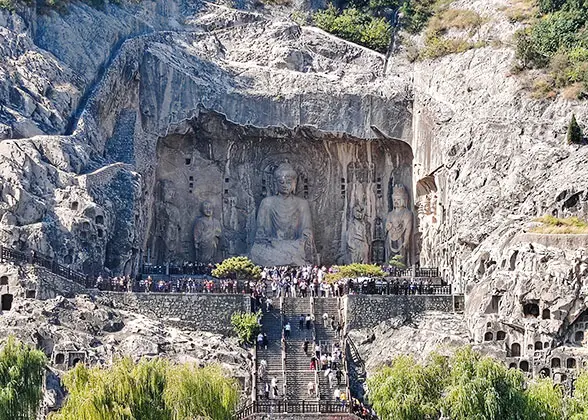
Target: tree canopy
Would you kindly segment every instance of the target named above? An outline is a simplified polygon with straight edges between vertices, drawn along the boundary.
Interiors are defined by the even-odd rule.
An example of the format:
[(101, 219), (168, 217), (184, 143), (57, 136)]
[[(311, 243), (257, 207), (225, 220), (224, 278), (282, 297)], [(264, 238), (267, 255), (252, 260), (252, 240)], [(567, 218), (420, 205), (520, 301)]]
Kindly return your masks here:
[(117, 361), (109, 368), (89, 367), (79, 364), (66, 375), (63, 380), (69, 394), (63, 407), (58, 413), (51, 414), (50, 420), (192, 420), (196, 418), (215, 420), (227, 420), (231, 419), (238, 400), (239, 390), (236, 381), (224, 375), (220, 367), (214, 366), (199, 368), (191, 364), (174, 364), (161, 358), (143, 359), (136, 364), (129, 358), (124, 358)]
[(12, 337), (10, 337), (0, 352), (0, 420), (31, 420), (36, 419), (42, 396), (42, 389), (45, 369), (47, 361), (44, 353), (17, 341)]
[(383, 277), (385, 274), (383, 270), (377, 265), (354, 263), (353, 264), (338, 266), (333, 266), (333, 272), (326, 275), (326, 280), (329, 282), (335, 282), (345, 278), (350, 278), (350, 279), (362, 277)]
[(248, 279), (253, 279), (258, 280), (261, 276), (261, 268), (253, 263), (250, 259), (244, 256), (239, 256), (226, 259), (212, 271), (212, 276), (219, 278)]

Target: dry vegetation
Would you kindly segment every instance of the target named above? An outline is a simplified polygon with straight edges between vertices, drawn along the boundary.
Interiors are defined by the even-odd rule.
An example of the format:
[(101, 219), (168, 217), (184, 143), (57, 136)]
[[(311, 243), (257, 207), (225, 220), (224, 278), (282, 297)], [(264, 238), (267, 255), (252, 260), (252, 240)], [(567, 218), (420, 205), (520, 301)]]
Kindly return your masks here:
[(538, 15), (539, 11), (536, 0), (513, 0), (509, 6), (503, 6), (500, 10), (504, 12), (509, 21), (513, 23), (520, 22), (528, 22)]
[(588, 234), (588, 222), (580, 219), (576, 217), (562, 218), (547, 215), (535, 220), (537, 222), (543, 223), (539, 226), (535, 227), (529, 231), (533, 233), (552, 234)]

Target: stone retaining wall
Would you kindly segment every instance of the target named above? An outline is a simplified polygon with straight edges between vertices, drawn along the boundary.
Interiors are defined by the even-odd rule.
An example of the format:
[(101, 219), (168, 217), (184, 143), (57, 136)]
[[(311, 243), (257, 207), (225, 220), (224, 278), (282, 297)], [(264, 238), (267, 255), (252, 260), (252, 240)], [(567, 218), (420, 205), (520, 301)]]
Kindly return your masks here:
[(454, 298), (464, 298), (460, 296), (420, 295), (349, 295), (344, 298), (344, 309), (346, 316), (346, 329), (357, 329), (374, 327), (383, 321), (404, 314), (417, 313), (427, 311), (433, 311), (454, 312)]
[(238, 311), (251, 312), (251, 300), (248, 295), (234, 294), (193, 294), (171, 293), (135, 293), (113, 292), (100, 292), (100, 295), (110, 298), (115, 308), (139, 313), (178, 327), (194, 330), (207, 331), (215, 333), (228, 334), (232, 331), (230, 320), (232, 314)]
[(77, 294), (81, 294), (88, 293), (86, 288), (73, 281), (57, 275), (46, 269), (34, 266), (33, 270), (34, 274), (37, 278), (37, 283), (36, 298), (42, 300), (52, 299), (59, 295), (69, 298), (73, 297)]

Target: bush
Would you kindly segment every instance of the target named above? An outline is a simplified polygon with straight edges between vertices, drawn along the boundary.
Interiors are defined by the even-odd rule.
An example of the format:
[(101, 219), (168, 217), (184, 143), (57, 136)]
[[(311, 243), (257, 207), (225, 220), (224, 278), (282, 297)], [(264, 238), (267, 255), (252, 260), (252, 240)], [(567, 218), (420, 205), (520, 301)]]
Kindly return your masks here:
[(16, 341), (13, 337), (9, 337), (7, 342), (0, 352), (0, 419), (36, 420), (42, 396), (42, 388), (46, 363), (46, 357), (42, 352)]
[(582, 220), (577, 217), (559, 218), (550, 215), (546, 215), (534, 221), (539, 222), (543, 225), (532, 228), (530, 231), (535, 233), (554, 234), (581, 234), (588, 233), (588, 222)]
[(253, 263), (249, 258), (242, 256), (234, 257), (226, 259), (212, 271), (212, 275), (217, 278), (249, 279), (258, 280), (261, 276), (261, 268)]
[(88, 368), (80, 363), (64, 377), (63, 381), (69, 393), (64, 405), (60, 411), (50, 416), (50, 420), (101, 420), (124, 419), (161, 420), (187, 420), (197, 418), (206, 418), (224, 420), (231, 419), (238, 400), (239, 389), (236, 381), (225, 376), (219, 366), (200, 368), (190, 364), (177, 365), (160, 358), (148, 360), (144, 359), (135, 364), (129, 357), (117, 361), (109, 368)]
[(407, 268), (406, 264), (404, 263), (404, 259), (402, 255), (396, 255), (389, 261), (389, 265), (390, 265), (397, 268), (403, 269)]
[(334, 272), (327, 274), (326, 279), (329, 282), (335, 282), (344, 279), (353, 279), (361, 277), (383, 277), (385, 274), (378, 265), (354, 263), (349, 265), (339, 266), (333, 266)]
[(237, 335), (241, 343), (253, 344), (257, 335), (260, 331), (260, 327), (261, 310), (255, 313), (239, 312), (234, 313), (231, 317), (231, 322), (234, 331)]
[(367, 47), (383, 53), (386, 53), (391, 37), (392, 29), (389, 23), (383, 18), (376, 18), (355, 8), (347, 8), (340, 13), (332, 4), (325, 10), (316, 12), (313, 16), (314, 23), (320, 28), (344, 39)]

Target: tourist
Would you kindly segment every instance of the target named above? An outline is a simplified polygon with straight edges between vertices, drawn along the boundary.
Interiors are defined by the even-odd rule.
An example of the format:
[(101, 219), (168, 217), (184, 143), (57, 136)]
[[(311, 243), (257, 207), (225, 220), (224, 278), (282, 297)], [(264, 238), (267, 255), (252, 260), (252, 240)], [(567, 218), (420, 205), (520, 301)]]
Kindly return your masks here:
[(333, 396), (336, 402), (340, 402), (341, 392), (338, 388), (334, 390)]
[(271, 381), (272, 397), (276, 400), (279, 396), (277, 381), (276, 376), (272, 377)]
[(328, 377), (329, 387), (330, 388), (332, 389), (334, 384), (336, 375), (335, 374), (331, 368), (329, 371)]
[(302, 330), (304, 326), (305, 318), (304, 314), (301, 314), (299, 318), (299, 330)]
[(317, 360), (314, 356), (311, 358), (310, 365), (310, 370), (312, 371), (316, 371), (317, 369), (317, 363), (316, 365)]
[(261, 349), (263, 345), (264, 337), (263, 333), (260, 332), (257, 337), (257, 340), (258, 348)]
[(312, 319), (310, 314), (307, 314), (306, 319), (305, 317), (306, 323), (306, 328), (308, 331), (311, 327), (311, 319)]
[(342, 371), (339, 369), (337, 369), (336, 374), (337, 384), (338, 386), (341, 385), (341, 382), (343, 375)]
[(265, 382), (264, 391), (264, 395), (266, 400), (269, 400), (270, 394), (270, 384), (267, 382)]
[(266, 300), (266, 308), (267, 312), (270, 312), (273, 308), (273, 303), (271, 298), (270, 300), (269, 296)]
[(317, 343), (315, 346), (315, 354), (317, 359), (319, 359), (321, 355), (321, 348), (320, 344)]
[(268, 350), (267, 349), (268, 345), (268, 338), (266, 333), (264, 331), (263, 336), (263, 340), (262, 345), (263, 343), (264, 349)]
[(315, 388), (315, 384), (314, 381), (309, 381), (307, 387), (309, 397), (315, 397), (315, 392), (316, 392)]
[(289, 338), (290, 336), (291, 327), (289, 321), (285, 324), (284, 329), (284, 334), (286, 338)]
[(303, 350), (306, 356), (307, 355), (308, 357), (308, 352), (309, 342), (307, 338), (305, 338), (303, 345)]
[(263, 359), (260, 361), (260, 365), (258, 371), (260, 378), (264, 378), (267, 372), (267, 361)]
[(323, 326), (326, 327), (327, 327), (329, 318), (329, 316), (327, 312), (325, 312), (322, 317), (323, 319)]
[(336, 331), (336, 323), (335, 318), (333, 315), (331, 318), (330, 324), (333, 331)]

